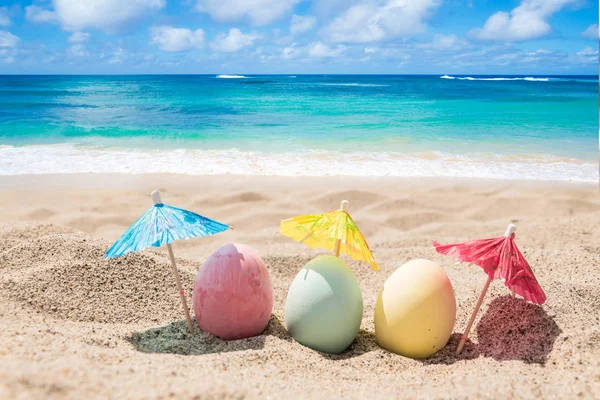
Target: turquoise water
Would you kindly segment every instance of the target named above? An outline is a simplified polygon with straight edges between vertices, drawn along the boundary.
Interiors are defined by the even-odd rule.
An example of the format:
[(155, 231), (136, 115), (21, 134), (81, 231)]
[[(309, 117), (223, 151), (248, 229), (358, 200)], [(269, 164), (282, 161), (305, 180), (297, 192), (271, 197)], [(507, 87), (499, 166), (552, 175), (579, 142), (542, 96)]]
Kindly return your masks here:
[(598, 78), (593, 76), (528, 77), (404, 76), (218, 76), (0, 76), (0, 174), (59, 172), (138, 172), (230, 173), (309, 175), (332, 174), (344, 169), (358, 175), (493, 176), (494, 171), (507, 178), (596, 180), (597, 176), (598, 144)]

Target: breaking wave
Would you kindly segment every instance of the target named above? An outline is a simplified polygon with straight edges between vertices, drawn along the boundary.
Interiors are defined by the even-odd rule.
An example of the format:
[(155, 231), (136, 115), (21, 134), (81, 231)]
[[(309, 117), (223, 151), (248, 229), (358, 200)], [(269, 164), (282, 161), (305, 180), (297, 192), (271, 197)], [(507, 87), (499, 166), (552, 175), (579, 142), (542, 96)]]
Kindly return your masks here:
[(246, 76), (240, 75), (229, 75), (223, 74), (221, 75), (217, 75), (216, 78), (225, 79), (236, 79), (247, 78)]
[(442, 79), (458, 80), (479, 81), (521, 81), (544, 82), (576, 82), (597, 83), (599, 79), (590, 79), (570, 77), (561, 78), (557, 77), (491, 77), (459, 77), (444, 75), (439, 77)]
[(546, 82), (550, 80), (550, 78), (543, 77), (515, 77), (511, 78), (507, 77), (487, 77), (485, 78), (481, 77), (475, 78), (477, 77), (457, 77), (444, 75), (439, 78), (446, 79), (456, 79), (460, 80), (479, 81), (537, 81)]
[(160, 173), (180, 173), (194, 175), (234, 174), (245, 175), (322, 176), (343, 174), (349, 176), (447, 177), (462, 177), (528, 180), (585, 181), (598, 182), (598, 163), (547, 155), (509, 155), (473, 154), (469, 156), (438, 152), (414, 153), (409, 154), (393, 152), (358, 152), (346, 153), (322, 150), (278, 153), (266, 153), (257, 151), (181, 149), (165, 151), (136, 149), (83, 147), (67, 144), (60, 145), (0, 146), (0, 175), (46, 174), (59, 173), (124, 173), (137, 174)]

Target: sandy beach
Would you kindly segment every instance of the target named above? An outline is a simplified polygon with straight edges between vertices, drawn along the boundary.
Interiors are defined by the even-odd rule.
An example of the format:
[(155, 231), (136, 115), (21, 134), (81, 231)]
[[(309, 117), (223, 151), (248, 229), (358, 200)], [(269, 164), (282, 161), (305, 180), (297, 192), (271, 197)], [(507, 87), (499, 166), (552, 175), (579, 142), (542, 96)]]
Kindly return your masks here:
[[(600, 398), (600, 197), (597, 185), (569, 182), (327, 177), (296, 177), (81, 174), (0, 177), (0, 358), (0, 399), (191, 398), (564, 398)], [(206, 333), (188, 334), (164, 248), (151, 249), (116, 260), (104, 260), (104, 252), (136, 218), (151, 206), (150, 191), (160, 188), (164, 201), (232, 225), (235, 229), (213, 237), (176, 242), (174, 246), (187, 294), (202, 263), (216, 248), (228, 243), (245, 243), (258, 251), (269, 269), (274, 288), (274, 310), (269, 326), (261, 336), (227, 343)], [(297, 344), (285, 331), (284, 306), (288, 287), (301, 267), (319, 253), (278, 234), (279, 221), (285, 217), (334, 210), (344, 198), (350, 201), (349, 210), (373, 250), (381, 271), (374, 272), (365, 264), (346, 259), (359, 280), (365, 303), (360, 335), (348, 350), (339, 355), (322, 354)], [(374, 337), (373, 315), (377, 294), (387, 277), (401, 265), (414, 258), (427, 258), (441, 265), (452, 282), (457, 300), (457, 322), (448, 346), (428, 360), (411, 360), (379, 348)], [(510, 221), (518, 225), (516, 240), (549, 298), (541, 308), (510, 297), (502, 282), (493, 282), (463, 355), (454, 356), (455, 347), (486, 278), (481, 268), (455, 264), (454, 260), (437, 254), (430, 244), (434, 240), (446, 243), (501, 235)]]

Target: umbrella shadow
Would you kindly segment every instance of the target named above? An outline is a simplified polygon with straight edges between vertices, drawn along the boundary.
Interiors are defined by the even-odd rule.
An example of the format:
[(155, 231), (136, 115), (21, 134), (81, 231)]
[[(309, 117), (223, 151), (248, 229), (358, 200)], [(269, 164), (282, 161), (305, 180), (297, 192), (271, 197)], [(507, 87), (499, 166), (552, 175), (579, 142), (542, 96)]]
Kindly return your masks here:
[(199, 355), (221, 353), (249, 350), (259, 350), (264, 348), (267, 336), (273, 336), (283, 340), (291, 341), (292, 340), (277, 316), (272, 315), (270, 321), (262, 334), (254, 337), (231, 341), (226, 341), (208, 333), (199, 330), (194, 319), (195, 333), (189, 333), (186, 320), (177, 321), (164, 326), (140, 332), (135, 332), (127, 338), (137, 351), (147, 353), (189, 355)]
[(324, 353), (319, 351), (318, 353), (324, 358), (331, 360), (342, 360), (354, 358), (370, 352), (379, 349), (374, 333), (372, 332), (361, 329), (358, 333), (355, 339), (349, 347), (341, 353), (337, 354)]
[(498, 361), (509, 360), (520, 360), (526, 363), (533, 363), (544, 365), (556, 339), (562, 332), (552, 317), (540, 306), (529, 303), (522, 299), (507, 295), (493, 300), (477, 325), (478, 349), (479, 353), (485, 357), (491, 357)]
[(477, 325), (477, 343), (467, 340), (461, 354), (457, 356), (455, 352), (461, 337), (460, 333), (454, 333), (444, 348), (428, 359), (421, 360), (423, 364), (452, 364), (458, 361), (475, 359), (480, 356), (493, 358), (498, 361), (517, 360), (544, 365), (556, 339), (562, 332), (552, 317), (540, 306), (526, 302), (527, 301), (507, 295), (493, 300)]

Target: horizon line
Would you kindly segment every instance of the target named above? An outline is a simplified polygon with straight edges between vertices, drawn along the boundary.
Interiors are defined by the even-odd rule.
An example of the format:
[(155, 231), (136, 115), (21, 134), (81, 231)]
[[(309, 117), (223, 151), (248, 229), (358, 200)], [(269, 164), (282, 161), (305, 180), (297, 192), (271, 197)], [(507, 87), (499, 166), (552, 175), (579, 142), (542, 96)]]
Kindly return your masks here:
[(29, 74), (15, 73), (0, 73), (0, 77), (9, 76), (217, 76), (221, 75), (256, 76), (346, 76), (446, 76), (502, 76), (529, 77), (566, 76), (576, 76), (599, 77), (599, 74), (492, 74), (470, 73), (451, 73), (453, 74), (441, 73), (415, 74), (407, 73), (402, 74), (396, 73), (33, 73)]

